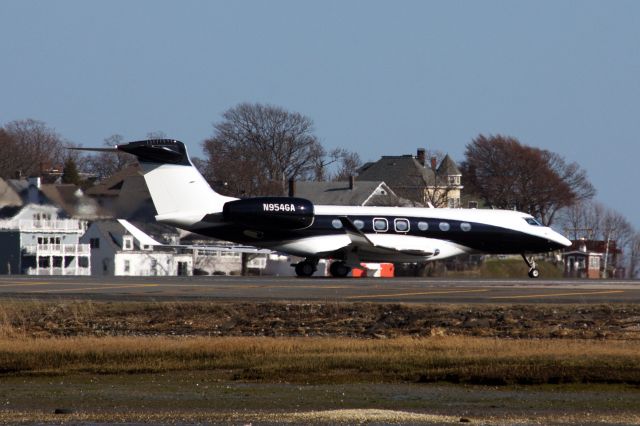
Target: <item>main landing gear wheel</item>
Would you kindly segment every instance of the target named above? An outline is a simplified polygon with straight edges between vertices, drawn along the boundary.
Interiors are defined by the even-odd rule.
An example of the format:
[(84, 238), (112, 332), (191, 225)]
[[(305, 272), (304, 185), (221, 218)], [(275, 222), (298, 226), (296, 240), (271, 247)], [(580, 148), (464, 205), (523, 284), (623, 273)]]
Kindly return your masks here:
[(317, 269), (317, 263), (307, 260), (299, 262), (295, 266), (295, 271), (297, 276), (302, 277), (308, 277), (312, 276)]
[(347, 266), (344, 262), (340, 261), (336, 261), (332, 263), (331, 264), (329, 270), (330, 273), (333, 277), (342, 278), (347, 276), (351, 270), (351, 268)]
[(541, 275), (537, 267), (535, 260), (532, 258), (528, 259), (524, 253), (523, 252), (522, 256), (525, 262), (529, 268), (528, 276), (531, 278), (537, 278)]

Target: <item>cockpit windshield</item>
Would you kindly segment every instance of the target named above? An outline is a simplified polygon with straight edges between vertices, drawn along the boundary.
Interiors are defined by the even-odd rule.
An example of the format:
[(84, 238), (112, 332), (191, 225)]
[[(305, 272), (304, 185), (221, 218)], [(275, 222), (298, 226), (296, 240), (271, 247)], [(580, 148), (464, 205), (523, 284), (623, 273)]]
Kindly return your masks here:
[(541, 222), (540, 224), (536, 219), (529, 217), (524, 218), (524, 219), (529, 225), (536, 226), (542, 226)]

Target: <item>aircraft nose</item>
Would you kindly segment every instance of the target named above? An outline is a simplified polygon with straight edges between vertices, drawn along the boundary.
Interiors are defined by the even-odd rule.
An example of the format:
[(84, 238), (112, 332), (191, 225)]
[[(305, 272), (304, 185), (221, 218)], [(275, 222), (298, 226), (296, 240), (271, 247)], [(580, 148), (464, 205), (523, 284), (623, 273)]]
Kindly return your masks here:
[(563, 247), (570, 247), (573, 243), (568, 239), (562, 235), (554, 231), (553, 234), (552, 240), (558, 244)]

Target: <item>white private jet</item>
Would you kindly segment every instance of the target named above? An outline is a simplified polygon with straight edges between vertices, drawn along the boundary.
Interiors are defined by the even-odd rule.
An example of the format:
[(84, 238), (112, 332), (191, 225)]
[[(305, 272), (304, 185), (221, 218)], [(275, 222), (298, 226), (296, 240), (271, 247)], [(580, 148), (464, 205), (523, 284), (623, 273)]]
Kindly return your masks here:
[(568, 239), (548, 227), (543, 226), (530, 215), (522, 212), (502, 210), (342, 206), (336, 205), (315, 205), (309, 200), (292, 197), (260, 197), (241, 199), (224, 196), (215, 192), (192, 164), (184, 144), (177, 140), (160, 139), (131, 142), (111, 148), (86, 149), (98, 151), (122, 151), (135, 155), (141, 165), (147, 185), (157, 212), (157, 221), (200, 234), (238, 243), (268, 249), (306, 258), (294, 266), (297, 276), (309, 277), (315, 272), (320, 258), (334, 259), (329, 272), (336, 277), (345, 277), (353, 267), (359, 267), (361, 262), (381, 262), (410, 263), (444, 259), (455, 255), (476, 253), (499, 254), (521, 254), (528, 267), (530, 278), (538, 278), (539, 272), (531, 254), (557, 250), (572, 245)]

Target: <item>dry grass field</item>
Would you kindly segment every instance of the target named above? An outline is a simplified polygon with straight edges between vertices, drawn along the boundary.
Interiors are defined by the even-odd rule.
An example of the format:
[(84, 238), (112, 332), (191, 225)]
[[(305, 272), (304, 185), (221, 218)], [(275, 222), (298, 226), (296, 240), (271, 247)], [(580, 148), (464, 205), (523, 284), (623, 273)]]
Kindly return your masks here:
[[(537, 305), (474, 306), (347, 303), (305, 304), (269, 303), (40, 301), (6, 300), (0, 302), (0, 423), (82, 422), (219, 423), (420, 424), (450, 424), (470, 416), (484, 424), (637, 424), (640, 419), (640, 308), (632, 305)], [(52, 414), (57, 407), (73, 407), (68, 414)]]
[(446, 382), (499, 385), (516, 384), (573, 383), (613, 383), (640, 384), (640, 341), (593, 341), (537, 339), (515, 340), (461, 336), (449, 336), (422, 338), (402, 337), (385, 340), (321, 338), (211, 337), (86, 337), (19, 339), (0, 339), (0, 370), (1, 374), (60, 375), (82, 372), (96, 374), (112, 374), (161, 373), (171, 371), (212, 370), (222, 372), (221, 376), (229, 380), (302, 383), (396, 382)]

